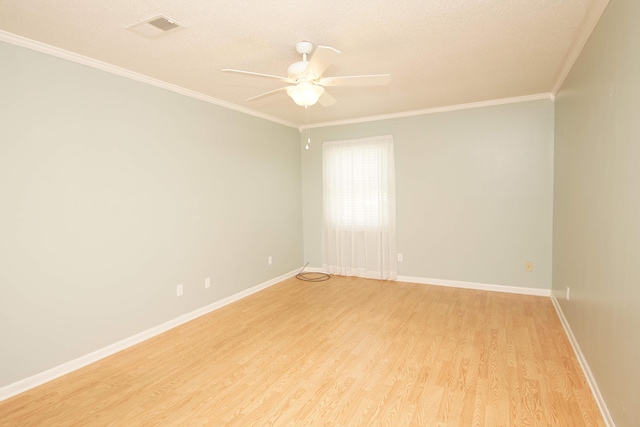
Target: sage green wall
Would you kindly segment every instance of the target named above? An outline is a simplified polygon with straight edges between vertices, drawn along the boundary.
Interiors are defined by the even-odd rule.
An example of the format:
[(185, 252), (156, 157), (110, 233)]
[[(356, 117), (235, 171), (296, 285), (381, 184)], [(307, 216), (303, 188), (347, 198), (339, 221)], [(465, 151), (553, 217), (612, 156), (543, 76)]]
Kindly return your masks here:
[[(322, 141), (390, 134), (394, 136), (396, 167), (397, 217), (398, 252), (403, 253), (404, 261), (398, 264), (399, 275), (545, 289), (551, 289), (552, 194), (553, 166), (553, 105), (551, 101), (541, 100), (356, 124), (311, 129), (312, 149), (302, 152), (304, 240), (305, 259), (314, 267), (321, 267), (322, 217)], [(525, 271), (526, 261), (533, 261), (534, 269), (530, 274)]]
[[(302, 237), (299, 134), (297, 130), (84, 66), (0, 42), (0, 334), (0, 387), (53, 367), (300, 267), (302, 263)], [(176, 298), (176, 284), (184, 283), (184, 296)], [(211, 277), (211, 289), (204, 290), (204, 277)], [(273, 266), (266, 265), (271, 254)]]
[[(633, 0), (611, 0), (608, 6), (560, 91), (556, 103), (553, 269), (553, 289), (615, 421), (620, 427), (640, 425), (640, 368), (640, 274), (638, 268), (640, 257), (640, 27), (640, 2)], [(569, 302), (564, 298), (567, 286), (571, 289)]]

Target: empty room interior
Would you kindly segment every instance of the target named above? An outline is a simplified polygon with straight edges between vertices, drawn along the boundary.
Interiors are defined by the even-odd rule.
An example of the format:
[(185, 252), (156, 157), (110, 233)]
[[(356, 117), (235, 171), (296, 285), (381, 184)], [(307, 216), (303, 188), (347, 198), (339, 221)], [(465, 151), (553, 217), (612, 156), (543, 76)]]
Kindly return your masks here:
[(640, 426), (640, 275), (637, 268), (640, 252), (640, 2), (633, 0), (543, 0), (534, 2), (461, 0), (228, 2), (149, 0), (125, 2), (2, 0), (0, 14), (0, 426), (103, 425), (211, 425), (622, 426)]

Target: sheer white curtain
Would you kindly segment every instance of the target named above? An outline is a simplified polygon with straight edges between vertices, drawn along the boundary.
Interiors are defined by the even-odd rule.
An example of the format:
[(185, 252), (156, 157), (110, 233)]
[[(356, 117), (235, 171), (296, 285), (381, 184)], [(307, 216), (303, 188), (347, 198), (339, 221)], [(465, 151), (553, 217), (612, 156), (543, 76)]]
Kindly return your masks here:
[(326, 142), (323, 145), (323, 271), (335, 274), (393, 280), (397, 278), (395, 181), (394, 147), (392, 135), (351, 140)]

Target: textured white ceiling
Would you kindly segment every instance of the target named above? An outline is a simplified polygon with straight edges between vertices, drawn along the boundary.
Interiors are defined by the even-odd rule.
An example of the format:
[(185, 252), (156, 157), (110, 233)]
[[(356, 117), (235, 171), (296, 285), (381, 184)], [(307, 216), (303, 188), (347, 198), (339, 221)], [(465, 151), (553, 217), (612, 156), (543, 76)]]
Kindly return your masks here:
[[(609, 0), (365, 0), (246, 0), (242, 1), (202, 0), (179, 1), (171, 0), (0, 0), (0, 30), (41, 42), (148, 76), (291, 123), (305, 123), (305, 111), (283, 93), (251, 102), (245, 99), (285, 85), (277, 80), (222, 73), (221, 68), (233, 68), (285, 76), (288, 65), (301, 59), (295, 51), (295, 43), (304, 40), (338, 49), (343, 53), (324, 75), (347, 75), (389, 73), (392, 79), (389, 87), (332, 87), (327, 90), (339, 101), (329, 108), (316, 105), (308, 109), (311, 123), (336, 121), (552, 92)], [(130, 25), (162, 13), (187, 28), (156, 39), (146, 38), (127, 29)]]

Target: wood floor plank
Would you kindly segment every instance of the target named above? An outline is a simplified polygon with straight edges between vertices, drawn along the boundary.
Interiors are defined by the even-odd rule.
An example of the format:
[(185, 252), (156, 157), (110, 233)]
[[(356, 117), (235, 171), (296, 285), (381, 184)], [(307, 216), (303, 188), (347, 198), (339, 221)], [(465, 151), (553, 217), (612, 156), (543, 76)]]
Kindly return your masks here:
[(171, 426), (202, 425), (259, 426), (502, 426), (605, 426), (565, 333), (548, 298), (335, 276), (328, 282), (310, 283), (290, 279), (79, 370), (0, 403), (0, 426), (132, 426), (155, 425)]

